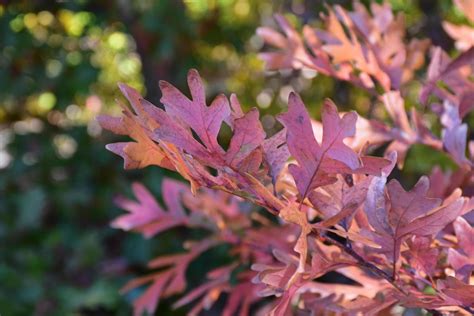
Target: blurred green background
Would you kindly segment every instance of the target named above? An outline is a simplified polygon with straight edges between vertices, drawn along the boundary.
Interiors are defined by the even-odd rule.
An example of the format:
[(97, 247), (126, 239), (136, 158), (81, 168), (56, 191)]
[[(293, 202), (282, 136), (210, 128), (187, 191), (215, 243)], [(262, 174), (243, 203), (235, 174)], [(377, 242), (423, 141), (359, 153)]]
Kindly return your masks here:
[[(307, 22), (318, 23), (318, 12), (324, 8), (323, 1), (295, 0), (291, 1), (227, 0), (94, 1), (88, 0), (20, 1), (0, 1), (0, 315), (127, 315), (131, 313), (130, 303), (136, 292), (123, 297), (117, 292), (128, 278), (144, 273), (146, 261), (173, 248), (173, 235), (146, 241), (139, 236), (109, 228), (108, 223), (121, 212), (112, 202), (115, 194), (129, 194), (131, 181), (143, 181), (157, 196), (164, 172), (155, 167), (134, 171), (123, 171), (121, 159), (105, 150), (105, 144), (120, 139), (102, 131), (94, 118), (99, 113), (119, 114), (115, 99), (121, 97), (115, 83), (124, 82), (140, 90), (151, 101), (157, 104), (160, 97), (157, 80), (167, 80), (184, 90), (187, 69), (196, 67), (207, 81), (209, 98), (220, 92), (236, 92), (245, 107), (258, 106), (264, 113), (261, 118), (265, 129), (271, 133), (278, 127), (272, 115), (285, 109), (287, 95), (291, 89), (300, 90), (312, 114), (318, 117), (318, 109), (324, 97), (332, 97), (342, 109), (356, 108), (361, 113), (368, 112), (371, 97), (343, 83), (311, 73), (288, 71), (266, 73), (256, 53), (262, 49), (262, 42), (254, 33), (259, 25), (273, 25), (272, 15), (275, 11), (287, 14), (298, 27)], [(429, 37), (436, 44), (448, 50), (454, 45), (441, 28), (440, 21), (466, 22), (461, 13), (448, 1), (412, 1), (392, 0), (393, 9), (407, 14), (408, 37)], [(424, 148), (417, 148), (408, 156), (407, 173), (415, 177), (445, 159)], [(410, 103), (414, 105), (418, 87), (415, 83)], [(327, 1), (332, 4), (337, 3), (350, 7), (350, 1)], [(412, 159), (420, 155), (431, 159)], [(194, 274), (202, 275), (203, 271), (190, 271)], [(161, 314), (168, 309), (165, 301)]]

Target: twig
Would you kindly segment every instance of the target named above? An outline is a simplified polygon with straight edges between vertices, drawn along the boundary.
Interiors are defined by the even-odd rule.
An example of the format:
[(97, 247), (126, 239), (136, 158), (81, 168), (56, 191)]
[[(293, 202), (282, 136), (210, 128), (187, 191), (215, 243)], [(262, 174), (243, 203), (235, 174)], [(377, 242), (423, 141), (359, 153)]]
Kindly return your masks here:
[(443, 316), (443, 314), (439, 311), (432, 309), (426, 309), (426, 311), (430, 313), (434, 316)]
[[(320, 239), (338, 247), (356, 260), (358, 265), (367, 269), (376, 275), (384, 279), (392, 285), (396, 289), (406, 296), (410, 295), (402, 287), (397, 284), (395, 279), (387, 273), (371, 263), (366, 261), (365, 259), (345, 244), (325, 234), (324, 235), (317, 232), (315, 232)], [(468, 306), (460, 305), (458, 306), (463, 309), (473, 315), (474, 315), (474, 309)], [(435, 316), (442, 316), (443, 314), (437, 310), (427, 309), (427, 311), (431, 313)]]
[(474, 309), (468, 306), (461, 305), (460, 307), (473, 315), (474, 315)]
[(345, 244), (325, 234), (324, 235), (316, 232), (317, 236), (319, 236), (322, 240), (327, 242), (338, 247), (357, 261), (358, 265), (367, 269), (376, 275), (384, 279), (392, 285), (392, 286), (405, 295), (408, 295), (408, 293), (396, 283), (394, 279), (390, 275), (373, 264), (368, 262), (361, 256), (352, 249), (354, 248), (349, 247)]

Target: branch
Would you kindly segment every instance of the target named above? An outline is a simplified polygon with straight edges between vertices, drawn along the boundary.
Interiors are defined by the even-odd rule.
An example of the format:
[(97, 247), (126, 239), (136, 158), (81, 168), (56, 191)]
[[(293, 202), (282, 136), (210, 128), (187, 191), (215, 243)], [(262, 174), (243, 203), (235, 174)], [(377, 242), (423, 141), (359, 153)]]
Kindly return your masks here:
[(384, 271), (379, 268), (373, 264), (367, 261), (350, 247), (343, 243), (325, 234), (324, 235), (317, 232), (315, 233), (320, 239), (338, 247), (347, 254), (356, 260), (358, 265), (367, 269), (376, 275), (384, 279), (392, 285), (392, 286), (405, 295), (409, 295), (406, 291), (395, 282), (394, 278)]
[(470, 313), (473, 315), (474, 315), (474, 309), (468, 306), (465, 306), (463, 305), (459, 307), (461, 307), (461, 308)]
[(440, 312), (436, 310), (432, 309), (426, 309), (426, 311), (430, 313), (434, 316), (442, 316), (444, 315)]
[[(343, 243), (325, 234), (324, 235), (317, 232), (315, 232), (320, 239), (338, 247), (347, 254), (356, 260), (358, 265), (367, 269), (376, 275), (384, 279), (392, 285), (396, 289), (406, 296), (410, 295), (401, 286), (397, 284), (395, 278), (379, 268), (373, 264), (367, 261), (350, 247)], [(468, 306), (460, 305), (458, 306), (471, 314), (474, 315), (474, 309)], [(439, 316), (443, 314), (438, 311), (431, 309), (426, 310), (435, 316)], [(438, 290), (435, 288), (436, 292)]]

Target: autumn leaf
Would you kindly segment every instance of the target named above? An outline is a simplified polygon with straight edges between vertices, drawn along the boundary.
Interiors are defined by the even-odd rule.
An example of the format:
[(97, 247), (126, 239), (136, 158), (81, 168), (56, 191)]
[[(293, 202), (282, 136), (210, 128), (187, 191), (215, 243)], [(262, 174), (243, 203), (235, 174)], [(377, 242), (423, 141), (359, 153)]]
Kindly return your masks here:
[(209, 281), (195, 288), (177, 301), (177, 302), (173, 304), (173, 308), (176, 309), (182, 306), (186, 305), (200, 297), (202, 297), (189, 313), (189, 315), (199, 315), (200, 311), (209, 309), (217, 300), (221, 294), (230, 290), (230, 285), (229, 283), (232, 270), (235, 269), (236, 264), (232, 264), (227, 266), (217, 268), (206, 274)]
[(384, 181), (374, 179), (369, 189), (365, 210), (368, 216), (369, 221), (374, 230), (372, 233), (373, 240), (382, 246), (381, 251), (385, 253), (387, 257), (395, 263), (398, 261), (401, 243), (409, 236), (430, 236), (436, 234), (459, 215), (465, 202), (463, 198), (458, 197), (456, 192), (451, 200), (447, 199), (445, 204), (441, 204), (441, 200), (426, 197), (429, 187), (429, 181), (427, 177), (422, 177), (417, 183), (412, 190), (406, 192), (396, 180), (392, 180), (387, 186), (387, 191), (384, 190)]
[(179, 182), (168, 179), (163, 181), (162, 187), (164, 194), (164, 199), (168, 209), (166, 213), (147, 189), (142, 185), (138, 183), (133, 183), (133, 190), (137, 200), (136, 202), (120, 197), (116, 199), (116, 203), (121, 207), (131, 213), (120, 216), (111, 223), (111, 227), (127, 230), (137, 230), (143, 233), (145, 237), (149, 238), (158, 233), (176, 226), (186, 224), (188, 220), (181, 202), (180, 192), (187, 191), (186, 186)]
[(448, 101), (444, 101), (444, 111), (441, 117), (441, 122), (444, 127), (442, 131), (443, 144), (447, 151), (459, 165), (470, 165), (471, 163), (466, 157), (467, 135), (468, 129), (466, 124), (462, 124), (462, 121), (459, 115), (458, 107)]
[(301, 231), (294, 247), (294, 249), (300, 256), (298, 267), (296, 272), (301, 273), (305, 271), (305, 267), (308, 254), (308, 245), (307, 236), (312, 232), (312, 228), (309, 222), (308, 222), (306, 213), (300, 210), (297, 203), (291, 202), (286, 206), (279, 211), (279, 216), (287, 222), (295, 224), (301, 227)]
[(235, 132), (232, 138), (228, 149), (225, 156), (226, 163), (237, 168), (241, 162), (252, 152), (259, 146), (260, 146), (265, 138), (265, 134), (259, 120), (259, 113), (257, 109), (253, 109), (242, 117), (235, 120), (234, 123), (234, 130)]
[[(431, 93), (443, 101), (447, 100), (459, 107), (464, 95), (472, 93), (474, 84), (465, 73), (472, 73), (472, 60), (474, 60), (474, 47), (472, 47), (458, 56), (458, 57), (452, 60), (441, 48), (437, 47), (433, 52), (431, 61), (427, 73), (427, 80), (420, 92), (420, 102), (426, 103)], [(469, 111), (463, 110), (462, 114), (465, 115)], [(439, 82), (443, 82), (445, 86), (436, 84)]]
[[(265, 134), (261, 125), (258, 112), (255, 108), (244, 114), (236, 97), (232, 96), (232, 112), (226, 97), (222, 94), (216, 97), (210, 106), (206, 106), (205, 90), (201, 78), (196, 70), (190, 70), (188, 74), (188, 83), (192, 98), (191, 101), (177, 89), (169, 83), (163, 81), (159, 83), (163, 94), (161, 99), (166, 111), (156, 109), (154, 117), (160, 126), (155, 130), (156, 139), (172, 143), (204, 164), (221, 170), (225, 167), (238, 168), (244, 161), (248, 169), (256, 169), (249, 166), (252, 161), (244, 160), (254, 153), (253, 160), (258, 160), (255, 151), (262, 143), (265, 138)], [(229, 123), (233, 129), (233, 135), (226, 153), (217, 141), (217, 137), (223, 122)], [(197, 135), (199, 141), (193, 137), (191, 130)]]
[[(353, 62), (363, 73), (362, 79), (367, 87), (373, 87), (373, 83), (371, 82), (370, 75), (377, 79), (386, 91), (390, 90), (390, 77), (382, 70), (376, 55), (374, 51), (365, 47), (364, 43), (359, 42), (356, 33), (357, 28), (350, 16), (341, 6), (334, 6), (334, 11), (330, 9), (326, 18), (326, 25), (329, 39), (322, 47), (333, 59), (333, 63), (338, 64), (345, 62), (349, 63)], [(349, 36), (345, 35), (347, 29)], [(354, 15), (358, 13), (357, 11)]]
[(414, 236), (407, 241), (408, 249), (402, 253), (407, 259), (410, 264), (410, 266), (416, 274), (420, 275), (420, 271), (432, 276), (436, 268), (439, 252), (439, 250), (431, 246), (432, 242), (432, 239), (428, 237), (420, 237)]
[(184, 291), (186, 287), (186, 271), (192, 260), (210, 248), (216, 245), (216, 242), (207, 240), (193, 245), (189, 252), (182, 254), (159, 257), (153, 260), (149, 263), (149, 267), (154, 269), (161, 268), (166, 268), (158, 272), (153, 273), (147, 276), (133, 279), (126, 284), (121, 290), (123, 294), (146, 284), (151, 284), (133, 303), (135, 316), (141, 316), (145, 311), (151, 314), (157, 309), (160, 299), (165, 298)]
[(286, 127), (287, 133), (287, 145), (290, 152), (299, 165), (291, 164), (289, 170), (295, 180), (298, 189), (301, 195), (303, 201), (309, 192), (319, 186), (332, 183), (335, 179), (324, 173), (320, 168), (323, 153), (320, 146), (314, 137), (309, 116), (302, 101), (298, 95), (291, 93), (288, 102), (288, 112), (279, 116), (280, 122)]
[(448, 276), (446, 280), (441, 280), (438, 282), (438, 286), (442, 292), (450, 298), (456, 300), (449, 305), (453, 305), (460, 304), (466, 306), (474, 306), (474, 285), (470, 285), (463, 282), (453, 277)]
[(293, 28), (289, 22), (280, 15), (274, 17), (286, 36), (268, 27), (262, 27), (257, 30), (257, 34), (270, 46), (277, 50), (264, 52), (259, 55), (266, 63), (266, 67), (270, 69), (300, 68), (304, 66), (325, 75), (331, 76), (340, 80), (346, 80), (373, 93), (377, 82), (384, 90), (399, 89), (401, 85), (411, 79), (415, 71), (424, 65), (424, 53), (429, 45), (429, 40), (412, 39), (408, 44), (405, 39), (404, 20), (402, 14), (394, 15), (389, 5), (372, 3), (368, 12), (365, 6), (355, 1), (352, 11), (348, 11), (337, 5), (327, 8), (327, 14), (321, 16), (324, 23), (324, 28), (314, 28), (306, 24), (301, 35)]
[(164, 151), (153, 141), (150, 136), (153, 130), (159, 125), (149, 116), (145, 107), (154, 106), (149, 104), (142, 105), (141, 97), (137, 91), (130, 87), (124, 84), (119, 84), (120, 89), (129, 101), (136, 114), (123, 105), (123, 118), (117, 118), (103, 115), (96, 117), (102, 128), (109, 130), (117, 134), (130, 136), (136, 142), (123, 142), (108, 144), (106, 148), (124, 159), (124, 169), (144, 168), (150, 165), (156, 165), (173, 170), (174, 168)]
[(357, 315), (361, 314), (366, 315), (378, 315), (385, 309), (393, 305), (397, 302), (395, 295), (393, 295), (393, 291), (386, 291), (373, 298), (371, 298), (364, 296), (358, 296), (355, 300), (344, 302), (339, 305), (342, 307), (342, 311), (346, 312), (349, 315)]
[(346, 113), (340, 118), (335, 105), (327, 99), (324, 103), (322, 113), (323, 135), (321, 145), (317, 142), (312, 131), (309, 116), (301, 99), (297, 94), (291, 93), (288, 100), (289, 105), (288, 112), (283, 114), (278, 117), (287, 130), (287, 145), (290, 152), (299, 165), (291, 164), (288, 170), (294, 178), (302, 201), (317, 187), (334, 183), (337, 179), (333, 176), (337, 173), (357, 173), (380, 174), (380, 169), (390, 163), (383, 159), (373, 159), (371, 164), (363, 165), (363, 160), (350, 148), (342, 141), (346, 138), (354, 136), (357, 117), (355, 112)]
[[(473, 49), (468, 49), (452, 60), (440, 49), (434, 49), (426, 81), (421, 89), (421, 102), (436, 100), (421, 112), (414, 105), (408, 113), (405, 106), (409, 93), (403, 86), (423, 64), (428, 41), (416, 39), (406, 42), (403, 15), (393, 13), (388, 4), (371, 3), (368, 7), (356, 1), (349, 12), (340, 6), (328, 7), (321, 29), (304, 26), (301, 36), (281, 14), (275, 17), (284, 35), (265, 26), (257, 32), (276, 51), (262, 53), (268, 68), (309, 68), (320, 74), (347, 81), (371, 93), (370, 116), (380, 116), (379, 106), (384, 106), (392, 123), (360, 118), (356, 112), (340, 113), (331, 100), (322, 103), (321, 122), (312, 121), (300, 97), (290, 92), (287, 111), (276, 118), (284, 127), (267, 139), (256, 108), (244, 111), (236, 95), (218, 95), (208, 104), (203, 81), (195, 69), (188, 72), (189, 97), (168, 82), (160, 82), (162, 108), (143, 99), (137, 91), (123, 84), (118, 85), (132, 108), (124, 107), (122, 118), (102, 117), (98, 119), (102, 127), (120, 135), (128, 135), (133, 141), (109, 144), (107, 148), (123, 157), (126, 169), (155, 165), (176, 171), (191, 183), (191, 194), (188, 186), (169, 179), (162, 181), (163, 203), (158, 203), (144, 186), (135, 183), (132, 188), (136, 199), (117, 198), (117, 203), (127, 212), (116, 219), (111, 226), (136, 231), (148, 238), (177, 226), (199, 229), (201, 241), (183, 240), (184, 253), (161, 256), (149, 262), (150, 274), (130, 281), (123, 291), (145, 288), (134, 301), (134, 314), (154, 313), (160, 300), (189, 290), (174, 303), (175, 308), (193, 303), (189, 315), (199, 315), (215, 308), (224, 315), (268, 314), (280, 316), (309, 313), (376, 314), (396, 306), (472, 312), (472, 286), (469, 282), (474, 266), (472, 244), (472, 183), (474, 142), (468, 142), (468, 124), (462, 120), (472, 109)], [(404, 158), (411, 146), (418, 143), (448, 153), (460, 167), (457, 171), (433, 171), (435, 186), (430, 191), (428, 178), (423, 177), (407, 192), (397, 180), (387, 181), (396, 163), (402, 170)], [(190, 263), (216, 245), (224, 245), (233, 263), (208, 271), (205, 282), (195, 288), (187, 290), (186, 275)], [(349, 279), (354, 284), (321, 283), (319, 278), (332, 278), (333, 274)], [(441, 138), (431, 130), (433, 113), (440, 118)], [(385, 151), (387, 159), (368, 155), (375, 148)], [(229, 135), (227, 147), (220, 139), (224, 133)]]
[(223, 150), (217, 142), (217, 136), (222, 123), (230, 114), (230, 109), (228, 101), (224, 95), (220, 95), (214, 99), (210, 106), (206, 106), (206, 101), (205, 90), (201, 78), (196, 70), (193, 69), (188, 72), (188, 84), (192, 97), (192, 101), (183, 95), (180, 91), (166, 81), (160, 81), (160, 88), (162, 93), (162, 97), (160, 101), (164, 104), (166, 111), (170, 116), (179, 120), (194, 130), (208, 150), (218, 152)]
[(456, 277), (468, 281), (474, 268), (474, 228), (462, 217), (458, 217), (453, 223), (453, 225), (457, 239), (458, 249), (450, 248), (448, 251), (448, 260), (449, 264), (453, 267), (456, 273)]
[(269, 27), (259, 27), (256, 32), (262, 39), (270, 45), (282, 49), (278, 51), (260, 53), (260, 58), (266, 62), (266, 67), (269, 69), (290, 68), (294, 67), (297, 68), (301, 67), (305, 60), (309, 58), (304, 48), (304, 44), (298, 33), (293, 29), (288, 21), (281, 15), (275, 15), (275, 19), (284, 33), (284, 36), (280, 33)]
[(342, 176), (338, 176), (338, 181), (330, 185), (318, 188), (309, 194), (309, 199), (316, 209), (324, 215), (324, 220), (318, 224), (318, 226), (325, 227), (331, 227), (346, 219), (345, 226), (349, 228), (352, 217), (357, 210), (365, 201), (370, 181), (367, 180), (359, 181), (351, 186), (346, 183), (342, 178)]
[(286, 143), (286, 129), (282, 129), (281, 131), (269, 138), (265, 140), (262, 145), (264, 151), (265, 159), (269, 166), (273, 184), (275, 185), (278, 177), (283, 169), (284, 166), (290, 156), (290, 152)]
[[(463, 51), (467, 50), (474, 45), (474, 28), (468, 25), (457, 25), (444, 21), (442, 24), (445, 31), (456, 41), (455, 45), (458, 50)], [(470, 0), (455, 0), (453, 1), (461, 12), (472, 22), (474, 22), (474, 3)]]

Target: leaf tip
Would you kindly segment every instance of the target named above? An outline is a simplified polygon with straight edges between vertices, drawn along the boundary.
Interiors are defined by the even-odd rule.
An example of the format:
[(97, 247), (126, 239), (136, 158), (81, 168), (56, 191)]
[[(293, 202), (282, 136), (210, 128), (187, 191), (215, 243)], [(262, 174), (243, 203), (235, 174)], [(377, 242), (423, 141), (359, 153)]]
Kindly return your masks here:
[(164, 80), (159, 80), (159, 86), (160, 90), (162, 90), (170, 86), (170, 83)]
[(299, 103), (302, 103), (301, 97), (294, 91), (292, 91), (289, 93), (288, 100), (288, 105), (291, 109), (291, 107), (299, 105)]
[(336, 111), (337, 113), (337, 107), (333, 101), (329, 98), (325, 98), (323, 104), (324, 109), (326, 109), (332, 111)]
[(200, 81), (201, 79), (201, 77), (197, 69), (193, 68), (192, 68), (190, 69), (189, 70), (187, 75), (188, 77), (188, 79), (195, 79)]

